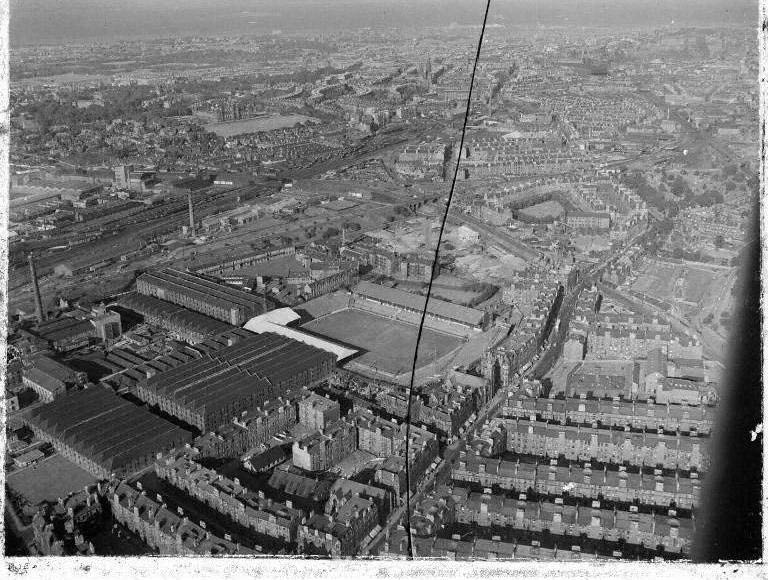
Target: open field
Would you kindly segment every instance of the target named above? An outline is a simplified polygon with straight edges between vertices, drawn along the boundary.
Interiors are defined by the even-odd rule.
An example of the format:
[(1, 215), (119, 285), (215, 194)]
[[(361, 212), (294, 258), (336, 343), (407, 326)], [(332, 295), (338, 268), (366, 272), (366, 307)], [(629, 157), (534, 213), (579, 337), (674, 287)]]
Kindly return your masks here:
[(684, 286), (685, 300), (692, 302), (701, 303), (704, 298), (722, 274), (717, 274), (707, 270), (687, 267), (686, 269)]
[(458, 288), (453, 288), (439, 287), (435, 285), (432, 290), (432, 295), (437, 298), (462, 305), (469, 305), (471, 301), (479, 297), (482, 293), (469, 290), (465, 290)]
[(45, 500), (56, 502), (58, 497), (65, 497), (71, 492), (80, 490), (87, 484), (92, 484), (96, 482), (96, 477), (59, 455), (55, 455), (42, 461), (36, 465), (8, 475), (7, 480), (9, 487), (26, 497), (33, 506)]
[(480, 282), (494, 282), (494, 280), (505, 280), (513, 277), (516, 273), (525, 269), (527, 264), (525, 260), (511, 254), (505, 254), (498, 257), (494, 257), (483, 254), (470, 254), (456, 258), (456, 265), (457, 269), (462, 275)]
[(267, 116), (235, 121), (229, 121), (213, 123), (205, 126), (206, 131), (211, 131), (222, 137), (230, 137), (235, 135), (259, 132), (289, 127), (293, 127), (296, 123), (305, 122), (313, 119), (303, 115), (294, 114), (284, 116), (280, 115), (276, 116)]
[[(661, 299), (671, 301), (677, 297), (689, 302), (701, 304), (713, 287), (723, 275), (706, 269), (693, 267), (682, 264), (663, 264), (656, 262), (649, 262), (644, 268), (632, 286), (632, 290), (648, 294)], [(675, 288), (679, 280), (682, 285), (676, 292)]]
[(561, 216), (564, 210), (561, 204), (556, 201), (545, 201), (520, 210), (520, 214), (536, 219), (557, 218)]
[(586, 253), (592, 251), (600, 252), (609, 250), (611, 246), (610, 241), (607, 236), (593, 235), (581, 235), (573, 237), (573, 242), (579, 252), (583, 252)]
[(632, 286), (633, 291), (649, 294), (664, 300), (672, 300), (674, 293), (675, 283), (678, 277), (678, 268), (674, 266), (665, 266), (654, 264), (655, 265), (646, 266), (642, 272), (638, 274), (637, 280)]
[[(304, 329), (350, 345), (366, 352), (353, 360), (359, 363), (375, 367), (379, 370), (393, 374), (400, 374), (411, 369), (418, 330), (416, 326), (378, 316), (373, 314), (352, 309), (348, 309), (311, 321), (303, 326)], [(418, 368), (428, 365), (434, 358), (436, 348), (438, 359), (457, 348), (462, 342), (460, 338), (446, 334), (424, 327), (422, 335)]]

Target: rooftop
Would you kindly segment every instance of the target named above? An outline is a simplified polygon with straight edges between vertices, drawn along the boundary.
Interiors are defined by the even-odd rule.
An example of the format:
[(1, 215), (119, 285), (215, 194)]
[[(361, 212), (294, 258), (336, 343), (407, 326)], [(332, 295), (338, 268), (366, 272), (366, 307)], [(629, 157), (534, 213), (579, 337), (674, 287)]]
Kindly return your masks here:
[[(354, 288), (357, 294), (377, 300), (388, 302), (419, 311), (424, 311), (425, 297), (400, 290), (362, 281)], [(428, 303), (428, 312), (433, 315), (452, 319), (470, 325), (476, 326), (482, 323), (484, 315), (482, 311), (457, 305), (431, 297)]]
[[(269, 332), (256, 335), (250, 335), (229, 346), (207, 353), (202, 357), (172, 369), (159, 373), (144, 381), (144, 387), (162, 396), (166, 396), (182, 402), (186, 406), (207, 411), (211, 411), (222, 407), (238, 397), (256, 392), (262, 395), (261, 404), (270, 398), (269, 393), (278, 385), (297, 376), (306, 370), (311, 369), (332, 355), (312, 346)], [(196, 346), (206, 346), (204, 342)]]
[(169, 447), (191, 441), (190, 433), (102, 388), (95, 387), (63, 396), (49, 404), (35, 408), (27, 413), (26, 420), (36, 428), (49, 434), (110, 471), (116, 472), (135, 461)]

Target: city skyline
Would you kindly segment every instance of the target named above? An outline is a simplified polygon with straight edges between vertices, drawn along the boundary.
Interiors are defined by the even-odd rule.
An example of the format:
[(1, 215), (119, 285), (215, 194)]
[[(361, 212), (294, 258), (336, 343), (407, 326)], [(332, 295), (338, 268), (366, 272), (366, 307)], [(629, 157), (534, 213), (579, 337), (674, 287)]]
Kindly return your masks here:
[[(296, 0), (276, 4), (270, 1), (232, 0), (216, 3), (221, 9), (211, 14), (209, 2), (193, 0), (155, 2), (140, 0), (127, 4), (115, 1), (71, 0), (65, 3), (52, 4), (47, 0), (10, 0), (10, 38), (12, 47), (49, 43), (103, 41), (126, 38), (155, 38), (167, 36), (209, 36), (239, 34), (254, 35), (276, 32), (287, 34), (313, 32), (334, 33), (368, 27), (409, 29), (433, 26), (481, 25), (483, 1), (471, 3), (439, 0), (421, 0), (414, 2), (399, 0), (367, 0), (363, 2)], [(670, 25), (693, 26), (751, 26), (757, 30), (758, 4), (755, 0), (691, 2), (691, 6), (656, 0), (605, 2), (601, 0), (576, 0), (569, 2), (522, 0), (496, 0), (489, 15), (489, 25), (524, 28), (540, 26), (566, 26), (627, 29)]]

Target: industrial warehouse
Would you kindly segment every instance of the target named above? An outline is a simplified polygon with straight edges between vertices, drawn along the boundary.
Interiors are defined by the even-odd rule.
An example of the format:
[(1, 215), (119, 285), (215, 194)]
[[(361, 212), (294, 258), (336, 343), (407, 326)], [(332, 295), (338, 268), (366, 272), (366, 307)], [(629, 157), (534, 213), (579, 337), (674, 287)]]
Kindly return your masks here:
[(142, 469), (153, 462), (156, 453), (173, 448), (191, 441), (191, 433), (101, 388), (91, 388), (66, 395), (49, 404), (31, 410), (24, 420), (41, 440), (48, 441), (65, 457), (101, 479), (117, 476), (124, 477)]
[(217, 334), (230, 330), (232, 326), (224, 322), (160, 299), (134, 292), (130, 292), (119, 298), (119, 305), (141, 315), (145, 321), (163, 328), (189, 343), (194, 344), (201, 342), (213, 334)]
[(138, 293), (147, 296), (153, 296), (236, 326), (240, 326), (253, 317), (263, 313), (270, 309), (266, 298), (261, 297), (214, 282), (198, 275), (169, 268), (143, 274), (137, 279), (136, 286)]
[(313, 384), (327, 377), (336, 364), (336, 357), (332, 353), (271, 332), (264, 333), (244, 338), (232, 345), (173, 369), (151, 376), (137, 385), (137, 397), (205, 432), (210, 431), (230, 421), (236, 414), (276, 398), (290, 388)]

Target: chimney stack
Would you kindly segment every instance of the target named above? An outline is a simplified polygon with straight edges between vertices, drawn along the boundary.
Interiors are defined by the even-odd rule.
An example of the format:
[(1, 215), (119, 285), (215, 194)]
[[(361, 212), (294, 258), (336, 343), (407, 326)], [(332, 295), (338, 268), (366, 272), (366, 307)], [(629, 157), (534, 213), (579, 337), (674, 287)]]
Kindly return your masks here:
[(192, 193), (191, 190), (188, 194), (189, 221), (190, 233), (191, 237), (196, 235), (194, 214), (193, 207)]
[(39, 323), (45, 322), (46, 318), (43, 308), (43, 304), (38, 282), (36, 267), (32, 252), (28, 256), (31, 281), (32, 284), (35, 302), (36, 313)]

